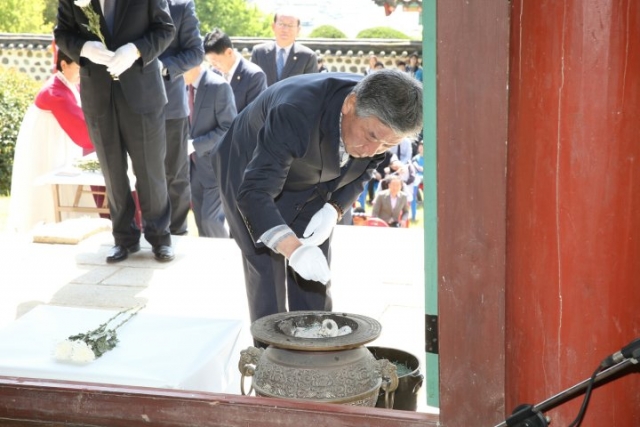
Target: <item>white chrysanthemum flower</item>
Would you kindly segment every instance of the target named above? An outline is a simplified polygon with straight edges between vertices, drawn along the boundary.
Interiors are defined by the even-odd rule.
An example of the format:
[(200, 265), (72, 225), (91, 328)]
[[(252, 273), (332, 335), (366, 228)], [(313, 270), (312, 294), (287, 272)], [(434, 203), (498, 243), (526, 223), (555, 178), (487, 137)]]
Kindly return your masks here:
[(82, 8), (87, 7), (91, 2), (91, 0), (75, 0), (74, 3), (74, 5), (79, 7)]
[(95, 354), (90, 346), (86, 342), (82, 341), (74, 341), (71, 356), (71, 360), (75, 362), (84, 363), (90, 362), (96, 359)]
[(56, 346), (54, 354), (56, 359), (60, 361), (67, 361), (71, 360), (71, 356), (73, 351), (73, 344), (69, 340), (60, 341)]

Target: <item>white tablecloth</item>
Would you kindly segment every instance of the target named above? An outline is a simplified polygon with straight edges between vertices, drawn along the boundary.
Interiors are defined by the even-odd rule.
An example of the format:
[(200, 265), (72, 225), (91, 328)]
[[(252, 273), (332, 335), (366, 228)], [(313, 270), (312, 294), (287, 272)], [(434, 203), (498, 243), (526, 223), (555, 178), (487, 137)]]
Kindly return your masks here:
[(115, 348), (94, 361), (83, 365), (56, 361), (53, 355), (55, 345), (69, 336), (94, 329), (114, 315), (117, 311), (98, 310), (40, 305), (0, 331), (0, 375), (165, 388), (239, 394), (239, 373), (237, 365), (242, 347), (238, 341), (243, 325), (242, 319), (191, 318), (166, 316), (142, 311), (118, 330), (119, 342)]

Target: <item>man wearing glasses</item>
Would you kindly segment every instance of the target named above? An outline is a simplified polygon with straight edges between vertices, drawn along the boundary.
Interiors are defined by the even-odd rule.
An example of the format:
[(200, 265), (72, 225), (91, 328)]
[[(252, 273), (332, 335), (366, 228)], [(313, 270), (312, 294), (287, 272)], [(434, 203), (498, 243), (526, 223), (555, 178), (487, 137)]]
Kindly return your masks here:
[(253, 47), (251, 61), (261, 67), (266, 74), (268, 86), (288, 77), (302, 74), (317, 73), (318, 71), (316, 54), (309, 48), (295, 41), (300, 31), (300, 20), (293, 12), (281, 11), (275, 14), (272, 26), (275, 37), (275, 41), (259, 44)]

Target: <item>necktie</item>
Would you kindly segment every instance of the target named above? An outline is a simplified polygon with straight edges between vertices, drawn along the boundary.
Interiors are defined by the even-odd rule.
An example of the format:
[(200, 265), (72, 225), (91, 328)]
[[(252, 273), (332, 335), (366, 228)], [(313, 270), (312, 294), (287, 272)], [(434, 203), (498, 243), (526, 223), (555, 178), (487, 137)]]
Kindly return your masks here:
[(277, 67), (277, 75), (278, 79), (280, 79), (282, 71), (283, 70), (285, 61), (284, 62), (285, 49), (281, 48), (280, 48), (278, 52), (276, 65)]
[(193, 119), (194, 105), (195, 95), (195, 91), (193, 85), (189, 85), (187, 86), (188, 90), (188, 96), (189, 116), (189, 123), (191, 124)]
[(108, 29), (111, 34), (113, 34), (113, 29), (115, 14), (115, 6), (116, 0), (104, 0), (104, 8), (103, 12)]

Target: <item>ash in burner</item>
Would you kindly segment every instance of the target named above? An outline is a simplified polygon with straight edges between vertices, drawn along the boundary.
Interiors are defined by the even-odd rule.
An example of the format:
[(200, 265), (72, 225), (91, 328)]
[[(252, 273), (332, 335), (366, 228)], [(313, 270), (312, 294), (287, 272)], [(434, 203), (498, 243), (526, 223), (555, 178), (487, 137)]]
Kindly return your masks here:
[(333, 319), (326, 319), (321, 322), (323, 323), (316, 322), (306, 326), (295, 326), (292, 330), (292, 336), (304, 338), (326, 338), (346, 335), (351, 333), (352, 331), (351, 327), (347, 325), (340, 327), (338, 325)]

